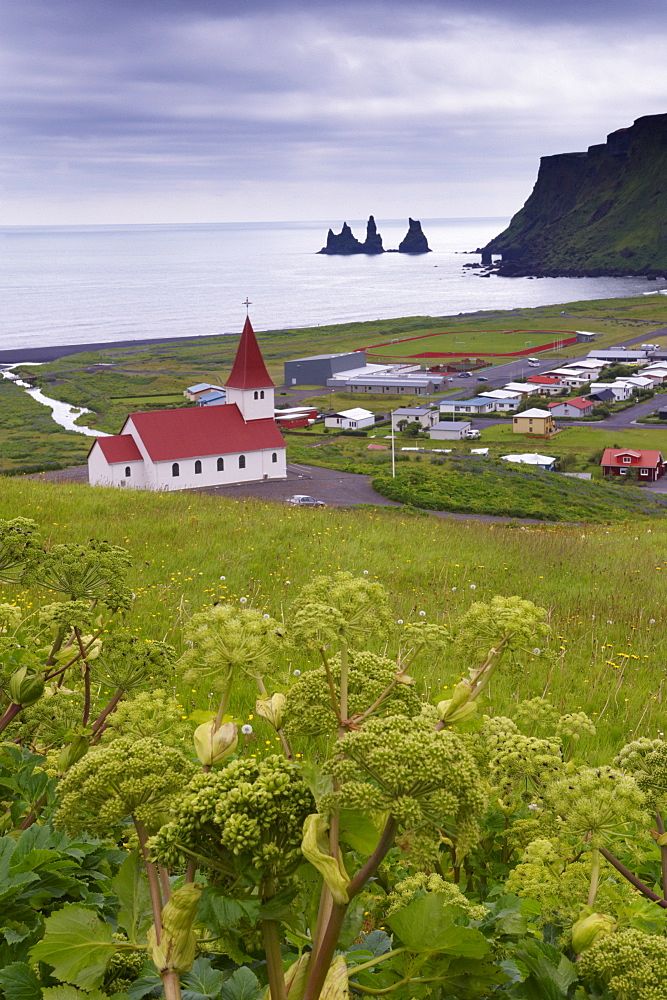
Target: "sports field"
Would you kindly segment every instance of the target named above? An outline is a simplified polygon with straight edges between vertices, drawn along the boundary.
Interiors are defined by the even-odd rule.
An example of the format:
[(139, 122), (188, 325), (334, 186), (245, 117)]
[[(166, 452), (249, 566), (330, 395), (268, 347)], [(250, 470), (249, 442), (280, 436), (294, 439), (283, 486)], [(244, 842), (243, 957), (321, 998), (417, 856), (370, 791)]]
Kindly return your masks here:
[(545, 351), (558, 349), (576, 342), (576, 335), (573, 331), (515, 330), (464, 331), (431, 333), (405, 338), (399, 338), (365, 347), (366, 353), (371, 356), (412, 359), (422, 358), (427, 359), (454, 357), (521, 357)]

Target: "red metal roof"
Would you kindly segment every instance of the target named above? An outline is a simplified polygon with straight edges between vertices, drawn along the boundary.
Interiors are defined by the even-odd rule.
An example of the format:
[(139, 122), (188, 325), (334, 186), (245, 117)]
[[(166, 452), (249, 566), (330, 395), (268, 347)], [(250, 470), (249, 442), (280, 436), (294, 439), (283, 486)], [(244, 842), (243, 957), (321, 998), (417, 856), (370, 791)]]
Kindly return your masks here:
[[(606, 448), (601, 461), (602, 466), (616, 467), (631, 464), (635, 464), (647, 468), (651, 467), (656, 468), (664, 461), (661, 452), (656, 450), (638, 450)], [(637, 461), (634, 463), (622, 463), (622, 456), (629, 456)]]
[(109, 464), (121, 463), (131, 461), (143, 460), (143, 457), (137, 446), (133, 437), (128, 434), (122, 434), (118, 435), (97, 438), (96, 442), (100, 447), (105, 458)]
[(536, 375), (530, 376), (527, 380), (528, 383), (543, 384), (560, 384), (560, 379), (553, 376), (549, 376)]
[(576, 397), (576, 398), (557, 401), (548, 404), (549, 408), (551, 408), (563, 405), (572, 406), (578, 409), (586, 409), (594, 406), (593, 402), (582, 397)]
[(231, 373), (225, 384), (227, 387), (242, 389), (255, 389), (273, 387), (274, 383), (267, 372), (261, 352), (253, 328), (247, 316), (244, 326)]
[(153, 461), (165, 461), (285, 447), (285, 442), (273, 418), (257, 419), (246, 422), (235, 403), (216, 406), (142, 412), (130, 414), (122, 430), (132, 422)]

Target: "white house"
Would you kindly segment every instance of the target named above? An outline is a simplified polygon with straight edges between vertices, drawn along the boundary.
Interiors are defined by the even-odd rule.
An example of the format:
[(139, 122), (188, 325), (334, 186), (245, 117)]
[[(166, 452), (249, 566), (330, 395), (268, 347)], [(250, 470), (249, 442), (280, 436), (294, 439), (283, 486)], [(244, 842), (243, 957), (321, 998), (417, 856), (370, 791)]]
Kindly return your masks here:
[(246, 319), (232, 371), (225, 385), (228, 402), (224, 405), (133, 413), (126, 419), (120, 434), (96, 439), (88, 455), (89, 484), (161, 491), (190, 489), (272, 479), (286, 479), (286, 445), (274, 419), (274, 384), (268, 374), (250, 320)]
[(494, 409), (497, 411), (510, 411), (518, 408), (522, 399), (521, 395), (506, 389), (496, 389), (484, 393), (484, 397), (488, 399), (494, 400)]
[(527, 395), (536, 394), (538, 390), (534, 384), (530, 383), (509, 382), (504, 387), (505, 390), (511, 392), (512, 394)]
[(339, 430), (348, 429), (354, 430), (363, 428), (374, 425), (375, 421), (374, 413), (363, 408), (359, 407), (342, 411), (325, 418), (325, 427)]
[(403, 421), (407, 423), (418, 422), (422, 428), (428, 429), (436, 424), (439, 419), (438, 410), (428, 406), (416, 406), (414, 407), (400, 407), (393, 411), (392, 416), (392, 429), (396, 430)]
[(612, 383), (607, 382), (603, 383), (599, 382), (592, 384), (590, 388), (592, 394), (604, 389), (610, 389), (614, 396), (616, 401), (624, 401), (630, 398), (635, 387), (623, 381), (616, 380)]
[(450, 413), (459, 414), (479, 414), (493, 412), (494, 408), (494, 401), (484, 396), (480, 396), (473, 399), (463, 400), (456, 400), (446, 399), (440, 401), (440, 414)]
[(515, 454), (500, 456), (503, 460), (518, 464), (524, 464), (540, 468), (546, 471), (553, 471), (556, 461), (555, 457), (546, 456), (536, 453), (523, 453), (521, 454)]
[(472, 427), (471, 421), (440, 421), (430, 428), (429, 433), (430, 438), (436, 440), (460, 440), (466, 438)]
[(203, 383), (198, 383), (188, 387), (184, 390), (183, 395), (188, 399), (196, 402), (202, 395), (212, 391), (224, 392), (224, 389), (220, 386), (205, 382)]

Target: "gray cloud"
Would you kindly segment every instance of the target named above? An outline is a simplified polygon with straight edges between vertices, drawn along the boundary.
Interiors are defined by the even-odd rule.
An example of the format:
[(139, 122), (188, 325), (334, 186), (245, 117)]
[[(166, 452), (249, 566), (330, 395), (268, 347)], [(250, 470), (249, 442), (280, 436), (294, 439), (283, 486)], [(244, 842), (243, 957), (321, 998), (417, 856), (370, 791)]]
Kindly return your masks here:
[[(334, 217), (348, 213), (345, 206), (360, 201), (359, 215), (374, 210), (392, 216), (411, 212), (437, 215), (506, 214), (519, 207), (532, 186), (540, 155), (586, 147), (643, 114), (664, 112), (667, 83), (662, 65), (650, 65), (646, 53), (660, 50), (661, 0), (648, 0), (638, 13), (613, 0), (546, 2), (444, 0), (432, 3), (295, 0), (113, 0), (6, 0), (0, 25), (0, 119), (3, 123), (3, 165), (0, 169), (0, 202), (6, 221), (41, 221), (35, 213), (51, 213), (45, 221), (169, 221), (176, 209), (197, 219), (222, 218)], [(403, 204), (409, 196), (426, 209)]]

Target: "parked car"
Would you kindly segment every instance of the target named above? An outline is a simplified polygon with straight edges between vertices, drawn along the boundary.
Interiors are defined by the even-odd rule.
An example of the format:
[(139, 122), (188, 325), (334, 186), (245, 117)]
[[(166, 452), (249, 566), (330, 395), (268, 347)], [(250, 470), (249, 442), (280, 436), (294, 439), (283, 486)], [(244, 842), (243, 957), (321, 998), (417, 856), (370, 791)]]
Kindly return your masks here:
[(472, 373), (470, 372), (462, 372), (459, 377), (462, 378), (468, 378), (472, 377)]
[(307, 495), (295, 495), (284, 501), (288, 504), (292, 506), (317, 507), (323, 507), (327, 505), (324, 502)]
[(479, 376), (477, 379), (478, 382), (487, 382), (489, 381), (488, 377), (483, 376)]

